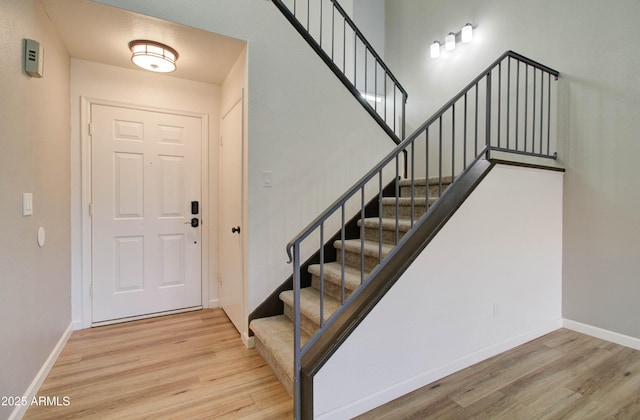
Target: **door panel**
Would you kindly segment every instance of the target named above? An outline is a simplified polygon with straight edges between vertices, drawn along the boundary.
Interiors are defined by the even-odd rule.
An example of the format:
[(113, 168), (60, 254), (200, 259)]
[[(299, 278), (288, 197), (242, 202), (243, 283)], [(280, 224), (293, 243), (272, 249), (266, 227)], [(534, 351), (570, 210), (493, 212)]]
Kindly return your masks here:
[(201, 201), (201, 171), (200, 156), (202, 137), (202, 122), (200, 118), (174, 114), (95, 104), (91, 106), (92, 184), (92, 319), (94, 323), (201, 306), (201, 252), (200, 227), (195, 228), (190, 225), (191, 216), (191, 201)]
[(114, 214), (115, 219), (139, 218), (143, 218), (143, 207), (144, 197), (143, 193), (144, 167), (144, 154), (120, 153), (114, 153), (114, 197), (115, 195), (114, 205), (115, 209)]
[(243, 194), (243, 168), (242, 164), (243, 148), (243, 103), (240, 99), (222, 118), (221, 172), (220, 229), (220, 282), (219, 287), (220, 305), (235, 326), (242, 333), (244, 329), (244, 317), (243, 236), (242, 222), (243, 210), (242, 204)]

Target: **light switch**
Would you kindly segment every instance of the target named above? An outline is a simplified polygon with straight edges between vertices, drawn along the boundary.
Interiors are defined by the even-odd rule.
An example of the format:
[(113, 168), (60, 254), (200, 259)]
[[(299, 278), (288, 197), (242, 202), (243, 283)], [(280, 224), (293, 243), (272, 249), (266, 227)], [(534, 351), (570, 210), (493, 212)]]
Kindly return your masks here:
[(272, 171), (262, 171), (262, 187), (265, 188), (271, 188), (272, 186)]
[(33, 194), (31, 193), (23, 193), (22, 202), (22, 212), (23, 216), (28, 216), (33, 214)]

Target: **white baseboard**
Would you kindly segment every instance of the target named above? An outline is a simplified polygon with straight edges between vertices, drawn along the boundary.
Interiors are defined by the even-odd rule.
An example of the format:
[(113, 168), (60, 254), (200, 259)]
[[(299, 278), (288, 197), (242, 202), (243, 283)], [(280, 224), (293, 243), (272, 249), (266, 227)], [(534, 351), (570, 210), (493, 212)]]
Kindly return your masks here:
[(85, 328), (82, 320), (74, 320), (76, 321), (72, 321), (72, 326), (74, 331), (80, 330)]
[(637, 350), (640, 350), (640, 339), (611, 331), (597, 327), (571, 320), (565, 319), (563, 321), (563, 326), (568, 329), (585, 334)]
[(218, 308), (220, 306), (219, 303), (219, 299), (212, 299), (210, 300), (209, 301), (208, 308)]
[(558, 319), (540, 327), (473, 353), (453, 361), (447, 364), (420, 374), (356, 401), (328, 412), (317, 415), (317, 418), (322, 420), (352, 418), (415, 390), (475, 364), (556, 330), (563, 326), (563, 319)]
[(242, 341), (248, 349), (255, 348), (255, 336), (249, 336), (246, 332), (242, 332), (241, 337)]
[[(26, 401), (31, 402), (36, 395), (46, 378), (71, 335), (73, 331), (74, 323), (70, 322), (68, 326), (62, 335), (31, 383), (25, 392), (24, 397)], [(28, 403), (27, 405), (17, 405), (9, 417), (9, 420), (14, 420), (21, 419), (25, 414), (29, 407)]]

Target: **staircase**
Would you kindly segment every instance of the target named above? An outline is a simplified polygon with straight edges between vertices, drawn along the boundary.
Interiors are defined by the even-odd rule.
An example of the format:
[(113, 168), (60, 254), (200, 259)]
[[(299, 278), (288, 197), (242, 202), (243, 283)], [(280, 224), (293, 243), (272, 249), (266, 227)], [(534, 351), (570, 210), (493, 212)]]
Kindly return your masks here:
[[(269, 315), (259, 307), (251, 315), (250, 328), (255, 337), (256, 347), (293, 397), (295, 419), (313, 418), (314, 377), (429, 243), (497, 161), (490, 155), (497, 153), (509, 156), (523, 155), (532, 158), (557, 159), (555, 136), (556, 127), (554, 105), (557, 99), (558, 72), (512, 51), (507, 51), (480, 74), (409, 136), (403, 140), (382, 160), (288, 243), (286, 249), (293, 267), (293, 276), (262, 304), (271, 307)], [(328, 256), (335, 253), (324, 240), (327, 226), (337, 219), (341, 219), (341, 227), (332, 243), (336, 255), (335, 262)], [(360, 205), (356, 228), (345, 222), (346, 210), (354, 201)], [(374, 217), (370, 217), (366, 201), (373, 198), (377, 203)], [(279, 300), (283, 302), (278, 313), (271, 304)], [(393, 192), (388, 196), (384, 183), (390, 181)], [(319, 252), (310, 258), (307, 252), (319, 246)], [(438, 176), (427, 180), (419, 177), (420, 173)], [(320, 265), (307, 265), (314, 260)], [(401, 181), (401, 168), (405, 176)]]
[[(555, 114), (552, 110), (557, 99), (558, 72), (512, 51), (503, 54), (409, 136), (405, 137), (405, 111), (407, 92), (336, 0), (271, 0), (285, 17), (364, 108), (397, 145), (390, 153), (288, 243), (286, 247), (294, 273), (250, 315), (250, 326), (258, 351), (271, 367), (294, 399), (294, 415), (297, 420), (314, 418), (314, 377), (407, 269), (493, 166), (492, 154), (523, 155), (534, 158), (555, 159)], [(341, 219), (338, 232), (331, 241), (324, 238), (328, 226), (335, 226), (336, 219)], [(346, 224), (345, 217), (354, 202), (360, 205), (359, 214)], [(393, 188), (391, 193), (382, 185), (389, 182)], [(307, 252), (320, 247), (319, 251), (310, 257)], [(418, 174), (437, 177), (427, 180)]]
[[(337, 260), (309, 266), (308, 270), (312, 277), (311, 287), (301, 288), (300, 295), (301, 345), (306, 344), (309, 340), (321, 327), (320, 314), (324, 313), (323, 325), (342, 306), (344, 301), (361, 285), (363, 275), (367, 277), (396, 244), (396, 235), (399, 239), (412, 228), (412, 221), (420, 217), (431, 207), (452, 181), (451, 177), (429, 178), (428, 187), (426, 178), (410, 180), (406, 179), (397, 181), (399, 196), (383, 197), (381, 201), (382, 216), (360, 219), (358, 225), (364, 233), (364, 238), (334, 241), (333, 246), (336, 250)], [(284, 305), (284, 315), (255, 319), (249, 323), (255, 337), (256, 348), (275, 373), (290, 394), (294, 396), (294, 290), (280, 292), (279, 296)], [(321, 310), (321, 289), (324, 293), (323, 307)], [(342, 280), (344, 259), (344, 284)]]

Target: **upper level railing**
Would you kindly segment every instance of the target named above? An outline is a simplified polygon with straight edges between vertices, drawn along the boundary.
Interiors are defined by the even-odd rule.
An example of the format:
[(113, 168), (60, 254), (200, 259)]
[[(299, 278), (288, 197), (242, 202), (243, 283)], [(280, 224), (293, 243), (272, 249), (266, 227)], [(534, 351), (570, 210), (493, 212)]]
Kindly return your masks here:
[(336, 0), (271, 0), (363, 106), (397, 144), (405, 137), (404, 115), (407, 93), (368, 41)]
[[(421, 216), (416, 218), (416, 179), (427, 177), (437, 177), (438, 195), (443, 192), (443, 180), (455, 182), (456, 178), (479, 160), (495, 152), (501, 152), (555, 159), (555, 134), (556, 119), (554, 108), (557, 98), (556, 81), (558, 72), (509, 50), (492, 64), (397, 147), (291, 241), (286, 249), (293, 264), (294, 294), (294, 377), (296, 418), (300, 418), (302, 403), (300, 396), (300, 377), (302, 356), (315, 344), (323, 333), (364, 287), (381, 269), (388, 259), (389, 251), (382, 246), (382, 191), (387, 182), (396, 182), (395, 220), (391, 219), (392, 227), (395, 231), (395, 246), (401, 246), (410, 236), (414, 228), (425, 221), (431, 214), (427, 187), (426, 212)], [(366, 201), (377, 195), (380, 201), (379, 222), (377, 260), (378, 264), (375, 268), (365, 267), (365, 222), (360, 227), (360, 244), (362, 255), (360, 266), (360, 277), (362, 285), (347, 298), (342, 299), (342, 306), (329, 317), (325, 316), (324, 293), (320, 293), (320, 330), (301, 347), (300, 318), (301, 259), (313, 249), (323, 249), (326, 231), (335, 232), (334, 225), (339, 227), (342, 254), (342, 290), (345, 291), (345, 218), (357, 210), (364, 220)], [(411, 209), (409, 220), (400, 220), (398, 211), (401, 156), (405, 152), (409, 157), (404, 170), (408, 175), (409, 196)], [(323, 290), (325, 257), (321, 250), (320, 263), (320, 290)], [(408, 222), (410, 230), (401, 237), (401, 223), (405, 229)], [(368, 233), (367, 241), (377, 239)], [(384, 222), (389, 225), (388, 217)]]

